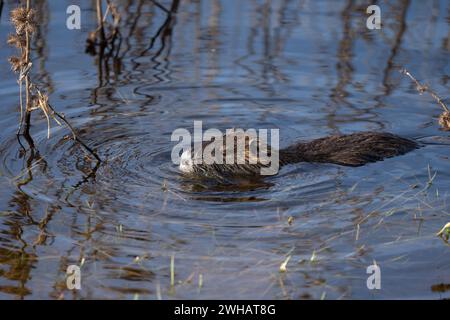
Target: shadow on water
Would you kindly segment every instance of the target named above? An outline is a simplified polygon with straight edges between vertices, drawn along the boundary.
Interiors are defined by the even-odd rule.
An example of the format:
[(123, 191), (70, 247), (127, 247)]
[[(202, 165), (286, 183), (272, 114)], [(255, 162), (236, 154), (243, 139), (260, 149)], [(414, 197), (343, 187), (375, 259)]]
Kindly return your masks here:
[[(107, 12), (106, 1), (81, 1), (83, 28), (77, 31), (65, 29), (65, 3), (41, 0), (32, 2), (38, 11), (39, 24), (32, 44), (33, 80), (48, 92), (53, 105), (69, 119), (82, 138), (97, 151), (104, 162), (97, 166), (66, 135), (64, 128), (54, 127), (48, 140), (45, 118), (35, 117), (30, 134), (17, 137), (18, 86), (6, 60), (14, 52), (8, 47), (0, 52), (0, 95), (4, 104), (0, 147), (0, 298), (90, 299), (95, 298), (141, 299), (216, 298), (333, 299), (366, 298), (449, 298), (448, 247), (435, 234), (448, 220), (449, 150), (441, 141), (448, 141), (448, 133), (438, 129), (439, 107), (395, 71), (403, 65), (444, 97), (449, 88), (449, 5), (444, 1), (427, 2), (397, 1), (382, 4), (382, 30), (366, 29), (366, 5), (358, 1), (335, 3), (288, 0), (271, 1), (175, 0), (160, 1), (116, 0), (105, 19), (105, 35), (91, 34), (98, 28), (97, 3)], [(176, 128), (192, 129), (194, 120), (202, 120), (204, 128), (280, 128), (281, 147), (335, 133), (382, 130), (435, 142), (403, 156), (357, 168), (303, 163), (284, 167), (276, 177), (220, 183), (181, 176), (170, 156), (173, 145), (170, 136)], [(374, 293), (366, 288), (366, 268), (375, 260), (382, 269), (383, 290)], [(12, 28), (5, 17), (15, 4), (0, 0), (0, 42), (4, 44)], [(69, 265), (81, 265), (82, 291), (67, 290), (66, 270)], [(175, 270), (175, 287), (170, 284), (172, 256)], [(290, 256), (286, 272), (280, 274), (279, 267)]]
[(180, 187), (183, 192), (191, 194), (190, 199), (195, 200), (222, 202), (230, 202), (265, 201), (266, 199), (252, 195), (255, 190), (269, 190), (274, 184), (259, 178), (238, 178), (222, 180), (191, 177), (182, 176), (182, 182), (180, 183)]

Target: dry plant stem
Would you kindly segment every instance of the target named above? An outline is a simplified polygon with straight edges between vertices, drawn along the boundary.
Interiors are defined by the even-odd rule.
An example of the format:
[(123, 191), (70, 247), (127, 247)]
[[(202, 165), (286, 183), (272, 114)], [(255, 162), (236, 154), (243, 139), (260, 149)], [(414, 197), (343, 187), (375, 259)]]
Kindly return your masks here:
[[(53, 109), (48, 102), (48, 96), (44, 93), (32, 82), (30, 72), (32, 65), (30, 57), (31, 55), (31, 36), (35, 29), (36, 24), (33, 18), (35, 12), (31, 7), (31, 0), (26, 0), (26, 8), (20, 7), (12, 11), (12, 15), (11, 19), (16, 29), (16, 35), (10, 37), (8, 43), (15, 46), (20, 49), (20, 58), (11, 56), (10, 61), (14, 72), (19, 73), (19, 77), (18, 81), (19, 85), (20, 103), (20, 120), (19, 129), (17, 133), (18, 138), (22, 131), (22, 126), (25, 122), (25, 128), (22, 134), (27, 140), (33, 152), (34, 144), (30, 134), (31, 114), (33, 110), (40, 109), (46, 117), (48, 130), (47, 135), (50, 139), (50, 125), (51, 117), (59, 125), (63, 125), (57, 118), (61, 119), (67, 126), (71, 132), (74, 140), (87, 150), (100, 164), (101, 160), (94, 150), (87, 146), (77, 135), (74, 129), (64, 116)], [(24, 107), (22, 83), (25, 82), (25, 105)], [(99, 0), (98, 4), (101, 10), (101, 3)], [(21, 144), (19, 137), (19, 143)]]
[(446, 112), (450, 112), (448, 108), (439, 96), (433, 91), (428, 87), (426, 86), (421, 85), (419, 81), (406, 69), (402, 69), (401, 72), (409, 77), (416, 85), (416, 89), (417, 89), (419, 93), (428, 92), (441, 106), (444, 110)]
[(107, 4), (108, 4), (104, 15), (103, 16), (103, 22), (104, 24), (106, 20), (109, 12), (110, 11), (110, 7), (111, 7), (109, 2), (107, 0)]
[[(25, 131), (29, 134), (30, 125), (31, 119), (31, 110), (30, 89), (30, 77), (28, 71), (25, 77), (25, 93), (26, 97), (25, 102), (26, 100), (25, 119), (25, 125), (26, 123)], [(30, 35), (27, 27), (25, 36), (26, 36), (25, 58), (25, 64), (29, 66), (30, 60)], [(30, 8), (30, 0), (27, 0), (26, 5), (27, 12), (29, 12)]]
[(97, 16), (98, 26), (99, 30), (98, 31), (100, 34), (100, 43), (105, 43), (105, 36), (103, 20), (102, 5), (102, 0), (97, 0), (96, 5)]
[(72, 126), (67, 120), (64, 115), (61, 114), (54, 110), (54, 109), (49, 103), (48, 106), (49, 108), (53, 113), (55, 115), (63, 121), (69, 129), (71, 131), (73, 140), (77, 142), (85, 148), (88, 152), (94, 156), (99, 163), (102, 162), (100, 158), (94, 150), (88, 146), (80, 139), (76, 133), (75, 129)]
[(19, 94), (20, 112), (20, 118), (19, 127), (17, 133), (18, 134), (20, 134), (23, 122), (24, 117), (23, 112), (23, 96), (22, 87), (23, 85), (22, 80), (19, 80)]

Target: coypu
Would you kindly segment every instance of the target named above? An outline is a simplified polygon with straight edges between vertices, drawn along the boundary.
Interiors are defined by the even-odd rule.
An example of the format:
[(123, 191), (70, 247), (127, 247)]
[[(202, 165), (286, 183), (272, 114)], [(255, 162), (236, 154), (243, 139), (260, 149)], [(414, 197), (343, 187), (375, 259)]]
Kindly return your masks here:
[[(417, 143), (413, 141), (390, 133), (366, 132), (357, 133), (342, 135), (334, 135), (316, 139), (308, 142), (300, 142), (279, 150), (279, 167), (289, 164), (302, 162), (319, 163), (328, 163), (346, 166), (357, 167), (373, 162), (380, 161), (386, 158), (402, 155), (418, 147)], [(192, 174), (196, 176), (221, 178), (224, 177), (261, 176), (260, 169), (268, 165), (261, 163), (257, 157), (254, 164), (250, 164), (249, 160), (254, 157), (249, 151), (249, 147), (248, 137), (245, 137), (245, 151), (243, 155), (245, 162), (244, 164), (225, 164), (225, 152), (228, 148), (225, 144), (226, 138), (226, 134), (223, 137), (223, 146), (220, 150), (223, 154), (223, 160), (222, 164), (215, 163), (209, 164), (202, 163), (198, 164), (194, 164), (194, 159), (199, 156), (192, 154), (190, 149), (183, 152), (180, 161), (179, 169), (184, 173)], [(209, 144), (213, 141), (208, 141), (202, 143), (202, 152)], [(271, 148), (267, 144), (267, 155), (271, 155)], [(233, 153), (237, 150), (236, 145), (236, 139), (233, 149)], [(234, 156), (237, 157), (235, 152)]]

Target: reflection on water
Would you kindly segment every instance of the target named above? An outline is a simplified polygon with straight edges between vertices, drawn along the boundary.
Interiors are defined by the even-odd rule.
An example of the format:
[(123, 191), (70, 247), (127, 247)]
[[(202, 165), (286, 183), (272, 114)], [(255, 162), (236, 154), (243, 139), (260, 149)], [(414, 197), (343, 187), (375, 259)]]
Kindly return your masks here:
[[(46, 119), (33, 115), (32, 137), (16, 138), (18, 97), (16, 81), (5, 59), (14, 51), (4, 46), (0, 54), (0, 94), (4, 106), (0, 126), (0, 299), (43, 298), (66, 299), (109, 298), (140, 299), (209, 298), (343, 299), (354, 298), (449, 298), (449, 248), (434, 235), (448, 220), (448, 189), (450, 166), (447, 133), (438, 129), (439, 106), (427, 97), (418, 95), (413, 85), (396, 70), (403, 65), (444, 97), (449, 89), (449, 7), (447, 1), (404, 1), (382, 2), (382, 30), (366, 30), (366, 3), (358, 0), (341, 2), (282, 0), (277, 1), (163, 0), (160, 7), (147, 0), (116, 0), (121, 18), (113, 48), (86, 42), (96, 25), (94, 1), (82, 1), (82, 30), (66, 30), (65, 25), (67, 1), (35, 0), (34, 4), (40, 13), (37, 35), (33, 41), (33, 77), (49, 94), (54, 107), (65, 114), (87, 142), (95, 148), (104, 161), (97, 169), (62, 128), (53, 128), (51, 140), (46, 140)], [(282, 147), (300, 139), (307, 140), (338, 132), (345, 133), (366, 130), (385, 130), (409, 137), (444, 143), (428, 145), (410, 154), (359, 168), (347, 168), (331, 165), (301, 164), (284, 167), (276, 177), (227, 185), (184, 178), (170, 160), (172, 130), (180, 128), (192, 129), (194, 120), (202, 120), (205, 128), (279, 128)], [(366, 268), (375, 260), (382, 268), (382, 290), (375, 292), (366, 289)], [(82, 291), (67, 290), (65, 272), (69, 264), (81, 265)], [(0, 10), (0, 42), (4, 44), (11, 29), (7, 15), (13, 4), (6, 2)], [(174, 256), (176, 286), (170, 287), (170, 257)], [(291, 255), (286, 273), (279, 273), (279, 265)]]

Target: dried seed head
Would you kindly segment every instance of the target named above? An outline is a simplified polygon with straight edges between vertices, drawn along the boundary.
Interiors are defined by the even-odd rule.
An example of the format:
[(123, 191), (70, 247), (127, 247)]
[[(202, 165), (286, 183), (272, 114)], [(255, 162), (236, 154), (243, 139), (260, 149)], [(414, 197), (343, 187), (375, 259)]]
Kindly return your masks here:
[(439, 117), (439, 124), (443, 130), (448, 131), (450, 131), (450, 114), (448, 111), (444, 111)]
[(14, 25), (16, 29), (16, 33), (20, 35), (24, 33), (25, 32), (33, 33), (34, 32), (36, 28), (35, 15), (35, 10), (31, 9), (27, 10), (26, 8), (20, 7), (19, 8), (13, 9), (11, 12), (11, 21)]
[(11, 65), (11, 69), (15, 72), (16, 72), (20, 71), (22, 63), (22, 59), (16, 56), (12, 56), (8, 59)]
[(25, 28), (25, 24), (27, 23), (27, 12), (26, 8), (20, 7), (17, 8), (12, 10), (11, 13), (11, 22), (12, 22), (16, 29), (16, 33), (18, 34), (22, 34)]
[(26, 8), (22, 7), (20, 7), (13, 9), (11, 12), (11, 19), (14, 24), (21, 23), (25, 23), (25, 21), (27, 17), (27, 12)]
[(12, 46), (14, 46), (18, 48), (22, 48), (25, 47), (25, 40), (23, 36), (20, 36), (16, 34), (10, 34), (8, 37), (7, 43)]

